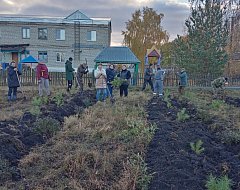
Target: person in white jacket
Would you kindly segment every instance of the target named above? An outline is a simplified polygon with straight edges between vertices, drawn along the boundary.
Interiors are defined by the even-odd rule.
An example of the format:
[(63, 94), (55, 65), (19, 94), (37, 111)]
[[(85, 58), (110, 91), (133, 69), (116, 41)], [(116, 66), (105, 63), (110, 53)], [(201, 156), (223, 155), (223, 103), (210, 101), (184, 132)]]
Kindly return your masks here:
[(101, 63), (100, 63), (97, 68), (94, 72), (94, 76), (96, 79), (96, 92), (97, 90), (96, 95), (96, 97), (97, 101), (101, 101), (99, 100), (105, 101), (107, 96), (107, 83), (106, 81), (107, 77), (105, 69), (104, 70)]

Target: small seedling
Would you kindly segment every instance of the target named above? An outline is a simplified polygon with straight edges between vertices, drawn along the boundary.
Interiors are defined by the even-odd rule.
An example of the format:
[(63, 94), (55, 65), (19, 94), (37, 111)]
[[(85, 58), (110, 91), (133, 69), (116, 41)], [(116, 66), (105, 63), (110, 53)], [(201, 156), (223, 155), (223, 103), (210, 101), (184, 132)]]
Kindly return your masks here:
[(222, 177), (218, 178), (215, 177), (211, 174), (209, 177), (208, 182), (207, 180), (206, 186), (208, 190), (231, 190), (232, 183), (231, 179), (229, 179), (226, 175)]
[(179, 112), (177, 114), (177, 120), (180, 121), (184, 121), (190, 118), (190, 117), (186, 112), (186, 108), (184, 108)]
[(53, 99), (57, 105), (58, 107), (63, 105), (64, 103), (63, 97), (63, 93), (62, 92), (58, 92), (53, 98)]
[(191, 141), (190, 145), (192, 150), (198, 155), (200, 155), (204, 150), (203, 146), (202, 148), (203, 142), (200, 140), (199, 139), (196, 143), (192, 143)]

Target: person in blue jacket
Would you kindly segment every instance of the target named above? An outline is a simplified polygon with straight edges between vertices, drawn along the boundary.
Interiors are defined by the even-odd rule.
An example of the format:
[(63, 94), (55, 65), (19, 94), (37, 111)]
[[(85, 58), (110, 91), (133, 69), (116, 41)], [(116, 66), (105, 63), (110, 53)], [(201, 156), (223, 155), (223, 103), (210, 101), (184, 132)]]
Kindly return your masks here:
[(179, 77), (179, 86), (178, 90), (180, 95), (184, 94), (184, 90), (187, 85), (188, 81), (188, 77), (186, 72), (184, 68), (182, 68), (180, 73), (177, 73), (177, 74)]
[(18, 76), (22, 74), (18, 71), (16, 62), (14, 61), (12, 61), (9, 66), (7, 70), (8, 75), (7, 78), (9, 91), (8, 89), (8, 101), (15, 101), (17, 98), (17, 89), (20, 85)]

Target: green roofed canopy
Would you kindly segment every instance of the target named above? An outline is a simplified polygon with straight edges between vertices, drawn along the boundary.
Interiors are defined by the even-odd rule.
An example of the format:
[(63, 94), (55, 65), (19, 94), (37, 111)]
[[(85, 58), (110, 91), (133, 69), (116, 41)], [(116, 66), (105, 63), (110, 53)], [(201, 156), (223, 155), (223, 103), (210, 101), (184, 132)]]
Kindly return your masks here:
[(105, 63), (122, 64), (139, 64), (140, 62), (138, 59), (130, 49), (131, 48), (125, 47), (105, 47), (107, 48), (103, 49), (101, 53), (96, 57), (94, 61), (97, 63)]

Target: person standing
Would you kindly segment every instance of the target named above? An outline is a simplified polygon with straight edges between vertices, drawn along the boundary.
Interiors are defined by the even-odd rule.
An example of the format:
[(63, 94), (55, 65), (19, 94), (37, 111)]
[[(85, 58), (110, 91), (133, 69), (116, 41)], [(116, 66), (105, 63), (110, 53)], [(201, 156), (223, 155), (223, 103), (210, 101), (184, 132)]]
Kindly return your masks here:
[(159, 65), (157, 68), (157, 70), (155, 74), (155, 78), (154, 89), (154, 93), (153, 93), (154, 95), (159, 94), (159, 96), (162, 96), (163, 94), (163, 82), (165, 73), (164, 69), (163, 71)]
[(123, 95), (123, 93), (126, 98), (128, 95), (128, 87), (130, 83), (131, 74), (129, 70), (128, 71), (125, 64), (124, 66), (123, 64), (122, 69), (118, 76), (119, 76), (121, 80), (123, 80), (122, 84), (120, 86), (120, 97), (124, 96)]
[(106, 69), (107, 80), (107, 84), (108, 90), (110, 94), (111, 97), (113, 97), (113, 92), (112, 94), (113, 90), (113, 87), (112, 82), (114, 79), (116, 75), (116, 73), (114, 69), (114, 65), (112, 64), (111, 63), (108, 69)]
[(66, 75), (67, 85), (67, 91), (69, 92), (72, 87), (73, 82), (74, 72), (75, 71), (73, 67), (72, 66), (72, 62), (73, 60), (70, 56), (69, 60), (66, 61), (65, 66)]
[(8, 76), (7, 75), (8, 87), (8, 101), (15, 101), (17, 98), (17, 89), (20, 85), (20, 82), (18, 76), (22, 74), (20, 73), (22, 72), (18, 71), (16, 62), (14, 61), (12, 61), (9, 66), (7, 70)]
[(43, 91), (45, 91), (47, 96), (50, 96), (49, 83), (49, 79), (50, 79), (47, 66), (45, 65), (47, 64), (42, 63), (38, 63), (37, 67), (36, 68), (36, 72), (38, 83), (39, 92), (39, 96), (42, 97), (43, 95)]
[(82, 63), (84, 64), (80, 64), (77, 70), (77, 74), (76, 79), (77, 81), (76, 88), (78, 84), (79, 86), (80, 93), (84, 92), (83, 91), (83, 75), (88, 73), (89, 71), (88, 72), (88, 67), (86, 63)]
[(144, 73), (144, 81), (142, 89), (142, 91), (144, 91), (146, 87), (146, 86), (148, 82), (150, 86), (152, 91), (154, 91), (153, 84), (152, 80), (154, 75), (153, 72), (153, 66), (151, 63), (146, 69)]
[(22, 74), (18, 71), (16, 62), (14, 61), (12, 61), (9, 66), (7, 70), (8, 75), (7, 78), (9, 91), (8, 89), (8, 101), (15, 101), (17, 98), (17, 89), (20, 85), (20, 84), (18, 76)]
[(177, 73), (177, 74), (179, 77), (180, 81), (179, 82), (179, 86), (178, 90), (180, 95), (183, 95), (184, 94), (184, 90), (187, 85), (187, 83), (188, 77), (186, 72), (184, 68), (182, 68), (180, 73)]
[(94, 76), (96, 79), (96, 92), (97, 90), (96, 95), (96, 97), (97, 101), (101, 101), (99, 100), (105, 101), (105, 100), (107, 96), (107, 85), (106, 80), (107, 78), (105, 68), (104, 70), (101, 63), (100, 63), (97, 68), (94, 72)]

